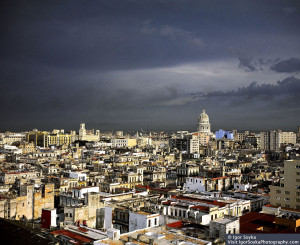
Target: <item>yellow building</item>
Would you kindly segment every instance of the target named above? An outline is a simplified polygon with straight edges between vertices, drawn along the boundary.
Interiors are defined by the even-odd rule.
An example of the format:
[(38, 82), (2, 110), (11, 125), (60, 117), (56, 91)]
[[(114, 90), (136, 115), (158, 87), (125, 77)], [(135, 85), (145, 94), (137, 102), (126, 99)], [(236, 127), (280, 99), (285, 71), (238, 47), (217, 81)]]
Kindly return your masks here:
[(132, 138), (116, 138), (111, 140), (112, 146), (118, 148), (125, 148), (129, 147), (129, 148), (133, 147), (137, 145), (137, 140)]
[(70, 145), (72, 142), (72, 135), (70, 134), (66, 134), (61, 132), (51, 133), (44, 131), (33, 131), (28, 133), (27, 138), (28, 142), (32, 142), (36, 145), (34, 146), (47, 147), (48, 147), (52, 145), (57, 145), (55, 146), (64, 145)]

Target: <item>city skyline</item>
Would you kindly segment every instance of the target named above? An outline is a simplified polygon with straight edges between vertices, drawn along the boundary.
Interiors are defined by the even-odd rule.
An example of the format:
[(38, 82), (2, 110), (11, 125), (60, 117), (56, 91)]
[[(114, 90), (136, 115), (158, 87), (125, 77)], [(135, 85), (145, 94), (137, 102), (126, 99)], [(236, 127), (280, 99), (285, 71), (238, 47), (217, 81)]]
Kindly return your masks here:
[(0, 100), (2, 115), (0, 123), (0, 131), (22, 131), (34, 128), (49, 130), (54, 128), (77, 129), (80, 122), (85, 122), (89, 128), (104, 130), (138, 130), (142, 128), (146, 130), (196, 130), (197, 118), (204, 107), (210, 117), (213, 131), (220, 128), (261, 131), (271, 129), (278, 129), (296, 131), (299, 124), (300, 100), (300, 33), (298, 25), (300, 21), (300, 5), (298, 1), (248, 1), (213, 2), (209, 1), (112, 1), (107, 2), (91, 1), (87, 2), (77, 1), (53, 1), (33, 2), (1, 2), (1, 40), (0, 79), (1, 83)]

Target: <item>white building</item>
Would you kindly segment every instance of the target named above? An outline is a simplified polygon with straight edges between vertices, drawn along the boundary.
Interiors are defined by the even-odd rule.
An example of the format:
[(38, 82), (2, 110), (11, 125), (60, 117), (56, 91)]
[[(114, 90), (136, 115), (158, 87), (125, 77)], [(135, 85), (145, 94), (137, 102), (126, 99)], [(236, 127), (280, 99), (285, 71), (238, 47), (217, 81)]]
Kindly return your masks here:
[(87, 193), (89, 193), (94, 192), (99, 193), (99, 186), (96, 186), (92, 187), (74, 187), (72, 190), (72, 194), (73, 198), (84, 198), (84, 194)]
[(194, 133), (196, 134), (192, 134), (191, 137), (189, 144), (189, 150), (188, 148), (189, 153), (199, 153), (199, 147), (200, 145), (199, 140), (198, 133)]
[(154, 214), (141, 211), (135, 213), (131, 212), (129, 214), (129, 232), (131, 232), (140, 229), (155, 227), (158, 227), (159, 225), (159, 214)]
[(69, 172), (69, 177), (74, 179), (78, 179), (78, 181), (86, 181), (87, 177), (86, 173), (76, 172)]
[(109, 229), (113, 228), (112, 219), (113, 214), (112, 213), (112, 208), (110, 207), (104, 207), (97, 209), (97, 216), (96, 227), (100, 229)]
[(18, 142), (25, 141), (26, 139), (26, 134), (18, 133), (7, 133), (2, 136), (2, 140), (4, 144), (11, 144), (14, 142), (20, 141)]
[(184, 187), (186, 192), (198, 192), (211, 191), (215, 190), (220, 191), (228, 190), (230, 186), (232, 181), (232, 177), (223, 176), (223, 177), (212, 178), (194, 177), (187, 177), (185, 183)]
[(250, 184), (246, 184), (234, 183), (234, 189), (240, 191), (250, 191), (254, 186)]
[(22, 149), (19, 149), (18, 147), (11, 145), (2, 145), (4, 146), (0, 147), (0, 153), (11, 154), (22, 154)]
[(229, 216), (225, 216), (224, 218), (215, 220), (210, 222), (210, 237), (213, 238), (219, 238), (223, 240), (224, 242), (226, 239), (226, 234), (239, 234), (240, 226), (239, 220), (240, 219)]
[(186, 177), (185, 190), (188, 192), (204, 192), (206, 191), (205, 184), (205, 179), (200, 177), (188, 177), (187, 179)]

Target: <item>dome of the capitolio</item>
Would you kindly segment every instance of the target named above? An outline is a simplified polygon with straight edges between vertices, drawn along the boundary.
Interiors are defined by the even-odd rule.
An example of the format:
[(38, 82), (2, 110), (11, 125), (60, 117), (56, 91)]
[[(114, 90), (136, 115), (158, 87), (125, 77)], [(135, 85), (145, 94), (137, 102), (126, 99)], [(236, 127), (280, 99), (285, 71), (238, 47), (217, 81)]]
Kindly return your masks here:
[(199, 116), (199, 122), (209, 122), (209, 117), (206, 113), (204, 108), (202, 112)]

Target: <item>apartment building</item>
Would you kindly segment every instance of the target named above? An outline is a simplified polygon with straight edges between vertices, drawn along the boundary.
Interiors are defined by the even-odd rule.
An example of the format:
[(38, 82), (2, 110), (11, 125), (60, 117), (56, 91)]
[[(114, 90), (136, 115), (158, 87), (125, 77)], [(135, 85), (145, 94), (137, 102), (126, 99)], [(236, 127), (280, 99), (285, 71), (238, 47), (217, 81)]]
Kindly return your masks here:
[(296, 134), (293, 132), (282, 132), (281, 130), (277, 130), (275, 131), (261, 132), (260, 135), (260, 148), (264, 150), (279, 150), (282, 143), (283, 144), (295, 144), (296, 142)]
[(300, 209), (300, 160), (285, 160), (284, 163), (284, 171), (283, 178), (278, 185), (270, 186), (270, 201), (271, 205), (288, 208)]

